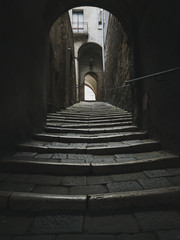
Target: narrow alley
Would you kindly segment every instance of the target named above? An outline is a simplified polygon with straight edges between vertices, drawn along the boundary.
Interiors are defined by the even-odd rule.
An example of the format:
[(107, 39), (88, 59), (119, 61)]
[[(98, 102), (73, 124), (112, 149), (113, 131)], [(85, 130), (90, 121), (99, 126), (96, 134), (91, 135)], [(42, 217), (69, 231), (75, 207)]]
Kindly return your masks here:
[(31, 240), (38, 239), (63, 240), (88, 239), (127, 240), (135, 239), (152, 240), (177, 239), (180, 234), (180, 214), (178, 208), (180, 197), (180, 174), (179, 157), (163, 150), (159, 142), (149, 138), (147, 132), (139, 131), (132, 121), (132, 114), (106, 103), (98, 102), (81, 102), (64, 110), (47, 115), (47, 125), (43, 133), (35, 135), (33, 140), (17, 145), (17, 152), (11, 154), (0, 162), (0, 202), (3, 213), (0, 217), (0, 233), (1, 239), (23, 240), (27, 239)]
[(153, 0), (149, 1), (135, 0), (34, 0), (2, 0), (1, 9), (1, 31), (0, 112), (0, 240), (180, 240), (180, 78), (180, 0)]

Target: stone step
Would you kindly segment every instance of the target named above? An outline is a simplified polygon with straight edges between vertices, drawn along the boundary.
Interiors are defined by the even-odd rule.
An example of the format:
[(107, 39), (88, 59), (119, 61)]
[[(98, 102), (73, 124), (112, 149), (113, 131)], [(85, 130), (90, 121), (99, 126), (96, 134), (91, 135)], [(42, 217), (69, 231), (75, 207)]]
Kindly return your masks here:
[(44, 154), (39, 156), (36, 152), (36, 157), (23, 157), (26, 154), (18, 155), (22, 157), (10, 157), (0, 161), (0, 166), (1, 172), (21, 173), (32, 174), (48, 174), (60, 176), (84, 176), (82, 175), (91, 176), (96, 176), (113, 174), (128, 173), (148, 170), (175, 167), (180, 167), (180, 160), (179, 156), (163, 152), (149, 152), (145, 154), (135, 154), (136, 157), (132, 158), (129, 154), (121, 154), (116, 156), (116, 161), (112, 161), (108, 159), (104, 162), (97, 158), (91, 160), (87, 159), (87, 162), (82, 162), (81, 159), (86, 158), (86, 156), (80, 156), (80, 161), (78, 162), (76, 158), (76, 155), (70, 159), (62, 160), (62, 155), (58, 158), (55, 154), (54, 158), (45, 158)]
[[(71, 111), (57, 112), (53, 114), (57, 114), (58, 114), (62, 116), (68, 116), (89, 117), (89, 116), (93, 117), (102, 116), (100, 117), (112, 116), (127, 115), (131, 115), (131, 113), (128, 113), (122, 110), (120, 111), (110, 111), (106, 109), (103, 109), (103, 110), (95, 112), (96, 111), (78, 111), (80, 112), (75, 111)], [(54, 113), (50, 113), (52, 114)]]
[(115, 134), (107, 135), (103, 135), (95, 136), (91, 135), (87, 136), (80, 136), (82, 135), (77, 136), (76, 134), (67, 136), (68, 135), (63, 136), (60, 134), (52, 134), (43, 133), (34, 135), (34, 139), (38, 141), (60, 142), (65, 143), (98, 143), (107, 142), (122, 141), (129, 140), (142, 139), (146, 139), (148, 135), (147, 136), (147, 132), (126, 132), (124, 133)]
[(74, 120), (76, 119), (71, 120), (63, 118), (55, 117), (47, 117), (47, 122), (52, 122), (67, 123), (67, 124), (70, 123), (75, 123), (80, 124), (84, 123), (88, 124), (87, 123), (91, 124), (98, 123), (100, 124), (105, 123), (111, 123), (109, 122), (114, 123), (119, 122), (132, 121), (132, 117), (125, 117), (112, 119), (108, 120), (109, 119), (105, 120), (102, 119), (98, 120), (81, 120), (83, 119), (79, 120)]
[(91, 134), (109, 133), (126, 132), (130, 132), (137, 131), (138, 129), (136, 126), (132, 125), (128, 126), (113, 127), (103, 128), (90, 128), (86, 129), (76, 128), (72, 128), (50, 127), (45, 127), (45, 132), (50, 133), (70, 133)]
[(110, 123), (112, 122), (108, 123), (91, 123), (73, 124), (67, 123), (67, 124), (65, 123), (61, 124), (63, 123), (53, 122), (48, 122), (47, 121), (46, 126), (53, 127), (72, 128), (76, 128), (74, 129), (79, 128), (77, 129), (84, 128), (91, 128), (89, 129), (94, 128), (94, 129), (97, 128), (102, 128), (115, 127), (124, 126), (128, 126), (133, 124), (132, 121), (124, 121), (126, 122)]
[[(178, 206), (180, 198), (180, 168), (169, 168), (167, 169), (153, 170), (124, 174), (120, 174), (104, 176), (67, 176), (37, 175), (17, 174), (1, 173), (0, 192), (1, 209), (9, 207), (13, 210), (34, 211), (46, 211), (61, 210), (79, 211), (102, 212), (134, 207), (143, 207), (174, 204)], [(43, 206), (39, 206), (40, 203)]]
[(118, 114), (113, 116), (108, 114), (103, 116), (104, 115), (80, 115), (78, 114), (64, 115), (56, 113), (52, 113), (47, 115), (48, 118), (52, 118), (56, 117), (54, 118), (65, 119), (70, 119), (74, 120), (72, 119), (85, 120), (89, 120), (93, 121), (93, 120), (114, 119), (119, 119), (132, 117), (132, 114), (126, 114), (128, 113), (122, 114)]
[(1, 210), (8, 210), (28, 212), (40, 212), (42, 213), (47, 211), (51, 213), (59, 211), (69, 213), (75, 212), (98, 213), (121, 210), (123, 209), (140, 208), (156, 206), (167, 207), (170, 205), (177, 207), (179, 206), (180, 198), (180, 187), (179, 186), (175, 187), (171, 187), (154, 189), (137, 191), (120, 192), (114, 193), (100, 194), (78, 195), (68, 195), (54, 194), (32, 193), (14, 192), (4, 191), (0, 192), (0, 196)]
[(42, 143), (34, 141), (21, 144), (17, 145), (17, 150), (26, 152), (27, 151), (31, 152), (46, 153), (66, 153), (87, 154), (94, 154), (103, 155), (123, 153), (133, 153), (142, 152), (155, 151), (160, 149), (160, 144), (158, 141), (152, 140), (147, 139), (149, 140), (144, 139), (146, 140), (130, 140), (120, 142), (96, 143), (69, 143), (71, 144), (65, 143), (54, 142), (50, 143), (42, 142)]

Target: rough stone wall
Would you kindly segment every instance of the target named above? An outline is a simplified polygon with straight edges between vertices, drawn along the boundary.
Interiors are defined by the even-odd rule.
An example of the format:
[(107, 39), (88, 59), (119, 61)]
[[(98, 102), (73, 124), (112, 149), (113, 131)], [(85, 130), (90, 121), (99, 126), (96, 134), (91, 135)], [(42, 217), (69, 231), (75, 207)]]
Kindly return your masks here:
[[(0, 98), (0, 109), (1, 113), (0, 124), (0, 143), (1, 151), (20, 141), (24, 137), (29, 137), (35, 132), (41, 131), (44, 125), (47, 107), (47, 83), (49, 60), (49, 32), (51, 24), (62, 14), (73, 7), (87, 5), (98, 6), (108, 10), (114, 14), (120, 21), (128, 36), (128, 45), (131, 49), (132, 44), (130, 40), (136, 39), (135, 53), (136, 59), (136, 77), (149, 74), (176, 66), (180, 66), (180, 36), (179, 32), (180, 26), (180, 0), (159, 0), (145, 1), (141, 0), (137, 1), (131, 0), (124, 1), (114, 0), (69, 0), (65, 1), (61, 0), (50, 0), (40, 1), (34, 0), (28, 1), (20, 0), (16, 1), (10, 0), (2, 0), (1, 7), (1, 21), (0, 21), (2, 36), (0, 40), (1, 55)], [(180, 152), (180, 126), (179, 128), (180, 116), (179, 112), (180, 106), (180, 90), (179, 72), (165, 77), (165, 81), (158, 85), (155, 79), (137, 84), (137, 93), (138, 99), (137, 106), (139, 119), (139, 123), (146, 129), (150, 130), (154, 136), (161, 139), (162, 144), (169, 149)], [(113, 34), (111, 44), (116, 39)], [(115, 51), (114, 54), (117, 60), (117, 54)], [(147, 109), (144, 113), (142, 108)]]
[(75, 87), (76, 83), (75, 74), (74, 46), (73, 39), (73, 35), (68, 13), (65, 13), (60, 17), (56, 20), (51, 29), (50, 34), (49, 43), (50, 41), (50, 57), (49, 70), (48, 93), (48, 111), (56, 111), (61, 108), (65, 108), (72, 104), (76, 102), (76, 91)]
[[(180, 5), (180, 1), (153, 1), (145, 8), (143, 13), (138, 20), (137, 37), (138, 71), (138, 76), (143, 76), (180, 66), (180, 36), (179, 32), (180, 26), (180, 16), (179, 18)], [(160, 140), (164, 148), (180, 153), (180, 111), (179, 113), (180, 105), (180, 71), (175, 72), (141, 81), (140, 83), (136, 83), (138, 98), (138, 108), (139, 112), (138, 114), (139, 118), (137, 122), (139, 126), (149, 131), (152, 136)]]
[(104, 99), (112, 104), (130, 111), (132, 106), (131, 101), (131, 91), (130, 87), (122, 87), (125, 80), (131, 79), (134, 73), (134, 61), (133, 48), (132, 43), (128, 42), (128, 38), (120, 22), (112, 15), (110, 15), (108, 28), (106, 40), (105, 45), (105, 62), (104, 85)]

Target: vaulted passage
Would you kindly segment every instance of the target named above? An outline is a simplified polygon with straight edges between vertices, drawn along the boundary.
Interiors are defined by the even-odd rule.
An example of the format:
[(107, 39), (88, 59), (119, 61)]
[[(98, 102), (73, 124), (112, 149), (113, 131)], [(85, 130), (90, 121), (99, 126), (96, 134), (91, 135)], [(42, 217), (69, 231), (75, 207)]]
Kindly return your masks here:
[[(180, 196), (180, 129), (179, 125), (180, 119), (179, 109), (180, 105), (180, 23), (179, 18), (180, 4), (178, 0), (141, 1), (127, 0), (83, 0), (9, 1), (3, 0), (1, 4), (1, 65), (0, 108), (1, 112), (0, 123), (0, 207), (3, 213), (0, 214), (0, 239), (17, 240), (31, 239), (70, 240), (99, 240), (144, 239), (151, 240), (178, 239), (180, 234), (179, 200)], [(91, 24), (86, 21), (82, 6), (97, 7), (96, 35), (101, 36), (102, 42), (96, 42), (90, 35)], [(93, 92), (95, 101), (86, 101), (85, 87), (87, 87)], [(90, 18), (95, 21), (91, 14)]]

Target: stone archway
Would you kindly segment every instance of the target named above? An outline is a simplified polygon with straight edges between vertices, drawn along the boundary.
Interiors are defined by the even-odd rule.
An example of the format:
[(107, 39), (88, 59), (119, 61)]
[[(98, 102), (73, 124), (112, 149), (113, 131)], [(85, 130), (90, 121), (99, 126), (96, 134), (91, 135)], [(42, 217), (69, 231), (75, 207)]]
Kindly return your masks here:
[(92, 90), (92, 91), (94, 94), (94, 100), (97, 100), (98, 98), (98, 77), (95, 73), (91, 72), (90, 72), (85, 75), (84, 84), (84, 99), (87, 100), (86, 91), (85, 92), (87, 86), (88, 87)]
[[(79, 71), (79, 94), (80, 100), (84, 100), (84, 93), (85, 77), (86, 77), (88, 73), (90, 77), (96, 81), (98, 85), (97, 85), (96, 89), (94, 87), (94, 90), (97, 97), (98, 90), (97, 92), (98, 87), (99, 88), (99, 90), (102, 85), (101, 81), (102, 79), (102, 47), (95, 43), (88, 43), (81, 46), (78, 53)], [(98, 82), (97, 80), (98, 78)]]

